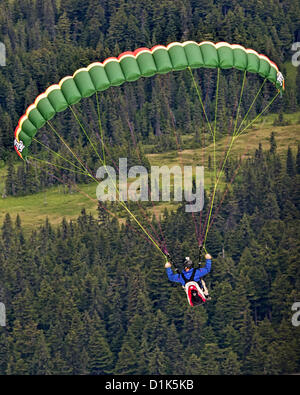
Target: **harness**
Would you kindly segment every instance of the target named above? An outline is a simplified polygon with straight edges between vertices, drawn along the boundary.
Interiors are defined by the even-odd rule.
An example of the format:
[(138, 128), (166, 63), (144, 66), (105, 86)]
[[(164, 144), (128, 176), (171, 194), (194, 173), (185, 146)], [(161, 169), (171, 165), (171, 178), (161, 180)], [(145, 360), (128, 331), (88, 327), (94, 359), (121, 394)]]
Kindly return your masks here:
[(203, 287), (200, 278), (199, 282), (194, 281), (196, 270), (194, 267), (193, 270), (191, 277), (188, 280), (182, 272), (180, 275), (185, 283), (183, 287), (187, 295), (188, 300), (189, 304), (193, 306), (194, 304), (192, 301), (191, 291), (196, 291), (198, 295), (202, 300), (204, 303), (206, 299), (203, 291)]
[(185, 283), (185, 285), (189, 282), (194, 281), (195, 273), (196, 273), (196, 269), (193, 268), (193, 271), (191, 276), (190, 279), (187, 279), (183, 273), (180, 273), (181, 276)]
[[(193, 282), (194, 280), (194, 279), (196, 272), (197, 269), (193, 268), (193, 271), (191, 276), (190, 279), (187, 279), (183, 273), (180, 273), (180, 275), (184, 281), (185, 283), (185, 285), (190, 282)], [(202, 290), (203, 290), (203, 286), (201, 281), (201, 277), (198, 282), (194, 281), (199, 285)]]

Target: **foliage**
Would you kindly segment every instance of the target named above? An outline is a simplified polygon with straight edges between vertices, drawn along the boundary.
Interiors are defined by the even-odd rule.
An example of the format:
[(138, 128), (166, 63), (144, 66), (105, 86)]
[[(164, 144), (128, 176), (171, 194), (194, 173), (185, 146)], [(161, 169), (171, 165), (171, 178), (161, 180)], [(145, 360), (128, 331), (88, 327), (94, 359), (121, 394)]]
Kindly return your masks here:
[[(300, 369), (298, 328), (291, 325), (291, 305), (299, 299), (299, 187), (299, 174), (290, 172), (291, 160), (296, 170), (295, 158), (289, 155), (287, 168), (282, 164), (280, 174), (276, 173), (279, 159), (274, 151), (274, 135), (271, 140), (271, 151), (260, 151), (258, 156), (242, 166), (242, 180), (234, 184), (234, 191), (219, 210), (223, 221), (214, 225), (220, 239), (214, 246), (212, 272), (206, 277), (212, 299), (206, 306), (192, 308), (187, 305), (185, 296), (181, 288), (168, 282), (161, 258), (144, 239), (133, 231), (128, 239), (126, 227), (118, 228), (114, 219), (107, 217), (99, 210), (99, 220), (90, 216), (83, 210), (77, 221), (69, 222), (64, 220), (56, 230), (47, 222), (26, 239), (23, 235), (20, 219), (14, 224), (8, 214), (3, 224), (0, 244), (0, 295), (7, 308), (7, 327), (0, 330), (0, 374), (258, 374), (274, 374), (295, 373)], [(194, 251), (194, 243), (187, 230), (178, 237), (178, 226), (193, 230), (191, 219), (182, 209), (163, 218), (162, 225), (170, 251)], [(268, 185), (268, 195), (264, 193), (263, 185)], [(253, 198), (248, 201), (245, 197), (251, 192)], [(233, 221), (231, 210), (236, 213)]]

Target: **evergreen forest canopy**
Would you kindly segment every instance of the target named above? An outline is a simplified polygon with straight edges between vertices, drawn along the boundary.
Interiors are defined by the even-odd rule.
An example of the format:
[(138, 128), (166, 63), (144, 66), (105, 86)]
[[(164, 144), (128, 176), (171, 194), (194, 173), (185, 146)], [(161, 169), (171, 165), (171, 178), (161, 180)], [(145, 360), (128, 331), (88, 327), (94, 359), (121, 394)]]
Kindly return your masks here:
[[(0, 374), (266, 374), (283, 374), (299, 372), (300, 364), (299, 347), (299, 327), (293, 326), (291, 306), (300, 298), (299, 252), (300, 228), (299, 198), (300, 154), (295, 158), (289, 149), (285, 162), (280, 161), (273, 141), (272, 149), (265, 152), (258, 148), (255, 157), (243, 164), (241, 182), (235, 182), (233, 191), (222, 205), (216, 224), (208, 235), (207, 248), (214, 258), (212, 272), (205, 278), (213, 299), (204, 306), (193, 308), (188, 306), (184, 292), (179, 286), (169, 283), (163, 269), (162, 257), (131, 228), (121, 226), (101, 209), (97, 219), (83, 211), (76, 221), (63, 221), (57, 229), (47, 222), (28, 237), (24, 236), (19, 216), (14, 224), (8, 214), (3, 224), (0, 245), (0, 291), (7, 310), (7, 326), (0, 331)], [(181, 207), (175, 213), (166, 213), (161, 225), (175, 257), (197, 256), (197, 244), (190, 230), (194, 227), (188, 214)]]
[[(289, 148), (283, 159), (278, 155), (275, 135), (270, 137), (270, 148), (266, 151), (259, 145), (253, 157), (240, 164), (240, 171), (224, 201), (208, 237), (206, 247), (213, 257), (212, 273), (206, 278), (213, 300), (197, 309), (188, 308), (183, 290), (167, 281), (161, 256), (135, 232), (135, 224), (121, 225), (100, 208), (96, 219), (83, 210), (76, 221), (63, 220), (57, 228), (47, 221), (41, 228), (25, 236), (19, 216), (15, 222), (7, 215), (2, 227), (0, 246), (0, 301), (6, 302), (7, 326), (0, 329), (0, 374), (279, 374), (300, 372), (299, 329), (291, 324), (292, 304), (300, 300), (299, 251), (299, 194), (300, 152)], [(1, 0), (0, 5), (0, 40), (6, 44), (7, 65), (0, 68), (0, 159), (9, 166), (5, 184), (5, 195), (18, 196), (35, 193), (53, 185), (67, 175), (62, 169), (53, 173), (18, 162), (12, 146), (13, 132), (20, 116), (37, 95), (53, 83), (96, 60), (100, 60), (140, 47), (186, 40), (240, 43), (270, 57), (284, 73), (291, 58), (291, 44), (300, 39), (300, 2), (296, 1), (205, 1), (76, 1), (72, 0), (9, 1)], [(100, 102), (106, 142), (110, 147), (109, 165), (123, 156), (128, 157), (131, 165), (141, 162), (149, 167), (145, 152), (176, 150), (176, 139), (171, 135), (172, 117), (166, 115), (171, 110), (181, 137), (180, 148), (203, 147), (203, 141), (196, 135), (192, 140), (186, 139), (204, 122), (199, 117), (191, 81), (184, 72), (161, 77), (156, 77), (104, 92)], [(165, 211), (161, 226), (174, 257), (197, 256), (197, 246), (191, 218), (180, 206), (176, 212)], [(218, 126), (229, 125), (234, 105), (230, 98), (239, 91), (241, 76), (226, 72), (221, 76)], [(300, 66), (294, 80), (287, 78), (285, 95), (272, 106), (274, 113), (295, 112), (300, 106)], [(204, 79), (197, 71), (208, 114), (213, 117), (216, 74), (209, 69)], [(56, 127), (72, 147), (79, 128), (72, 117), (59, 115), (55, 121)], [(79, 140), (81, 158), (93, 169), (97, 159), (83, 136)], [(95, 104), (86, 99), (79, 111), (90, 125), (97, 122)], [(65, 151), (53, 136), (43, 132), (42, 141), (64, 156)], [(131, 122), (134, 126), (134, 136), (141, 149), (141, 157), (132, 145)], [(229, 181), (237, 163), (233, 162), (226, 170)], [(249, 94), (242, 104), (244, 114), (252, 99)], [(262, 98), (252, 112), (253, 118), (265, 102)], [(258, 89), (259, 81), (250, 75), (250, 85)], [(73, 182), (87, 182), (81, 175), (74, 175)], [(43, 152), (38, 144), (32, 144), (33, 153)], [(270, 93), (266, 85), (263, 97), (268, 98)]]
[[(241, 44), (265, 54), (276, 63), (285, 75), (284, 63), (291, 60), (291, 44), (300, 38), (299, 19), (299, 1), (271, 1), (265, 6), (264, 2), (250, 1), (215, 2), (211, 0), (193, 1), (113, 1), (69, 1), (42, 0), (38, 1), (8, 1), (2, 0), (0, 4), (0, 40), (6, 45), (7, 65), (0, 68), (0, 115), (2, 121), (0, 127), (0, 159), (5, 160), (12, 149), (12, 133), (20, 117), (37, 96), (53, 83), (96, 60), (102, 61), (110, 56), (118, 56), (122, 51), (133, 50), (142, 46), (152, 47), (157, 44), (167, 44), (173, 41), (193, 40), (198, 42), (208, 40), (215, 42), (222, 41)], [(136, 111), (136, 105), (145, 100), (146, 104), (138, 114), (139, 122), (138, 137), (144, 141), (150, 142), (154, 135), (158, 140), (164, 127), (161, 121), (163, 109), (159, 108), (161, 87), (153, 86), (147, 81), (139, 84), (137, 104), (130, 100), (125, 111), (133, 115)], [(111, 106), (111, 93), (103, 101), (102, 115), (105, 123), (108, 118), (106, 133), (113, 142), (119, 144), (125, 140), (128, 133), (128, 125), (121, 125), (115, 114), (109, 114), (112, 108), (116, 111), (117, 105)], [(300, 95), (293, 80), (291, 84), (288, 80), (283, 100), (276, 104), (274, 110), (295, 111), (300, 104)], [(187, 87), (178, 90), (179, 94), (173, 104), (175, 108), (186, 102)], [(59, 124), (59, 128), (67, 139), (68, 124)], [(123, 102), (117, 88), (114, 92), (114, 103)], [(207, 108), (213, 100), (212, 93), (208, 88)], [(298, 67), (297, 79), (299, 87), (300, 72)], [(194, 126), (189, 122), (186, 132)]]

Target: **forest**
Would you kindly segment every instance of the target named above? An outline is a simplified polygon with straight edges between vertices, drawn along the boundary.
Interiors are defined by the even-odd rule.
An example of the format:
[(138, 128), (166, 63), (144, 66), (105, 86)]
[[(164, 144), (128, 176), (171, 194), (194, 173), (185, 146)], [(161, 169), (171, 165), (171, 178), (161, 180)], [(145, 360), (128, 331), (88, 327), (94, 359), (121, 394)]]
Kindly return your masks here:
[[(259, 374), (283, 374), (299, 372), (299, 329), (291, 324), (291, 305), (299, 299), (299, 215), (300, 154), (295, 159), (289, 150), (283, 164), (273, 150), (265, 152), (257, 148), (255, 166), (249, 161), (242, 169), (243, 178), (249, 181), (237, 184), (222, 206), (217, 224), (210, 233), (207, 248), (213, 256), (213, 268), (207, 279), (212, 299), (209, 303), (196, 309), (187, 305), (184, 291), (169, 282), (164, 272), (162, 257), (130, 228), (120, 226), (100, 209), (98, 218), (94, 218), (83, 211), (76, 221), (67, 223), (64, 219), (56, 229), (48, 222), (25, 238), (19, 217), (14, 224), (8, 214), (2, 226), (0, 265), (1, 275), (1, 297), (6, 303), (8, 326), (1, 328), (0, 347), (1, 374)], [(195, 242), (185, 229), (192, 229), (191, 219), (181, 208), (165, 217), (162, 227), (175, 256), (196, 255)]]
[[(293, 304), (300, 301), (300, 200), (300, 140), (284, 142), (284, 133), (300, 127), (300, 67), (291, 67), (292, 43), (300, 40), (300, 0), (265, 1), (189, 0), (134, 1), (130, 0), (0, 0), (0, 42), (5, 44), (7, 58), (5, 67), (0, 67), (0, 178), (1, 195), (0, 210), (5, 220), (0, 225), (0, 300), (6, 307), (6, 326), (0, 326), (0, 375), (279, 375), (300, 373), (300, 327), (292, 324)], [(225, 194), (216, 193), (218, 211), (207, 237), (206, 249), (213, 256), (211, 273), (205, 278), (212, 300), (202, 306), (191, 308), (180, 285), (168, 282), (162, 256), (141, 233), (133, 219), (119, 210), (122, 220), (110, 215), (106, 205), (97, 205), (96, 216), (81, 206), (76, 217), (70, 220), (62, 216), (57, 224), (47, 218), (40, 227), (33, 222), (29, 231), (22, 226), (27, 207), (23, 206), (12, 215), (3, 209), (5, 199), (20, 199), (51, 191), (63, 182), (71, 199), (76, 185), (93, 185), (92, 181), (63, 167), (62, 159), (70, 154), (54, 134), (44, 128), (39, 141), (32, 142), (32, 153), (42, 161), (55, 163), (56, 168), (19, 160), (13, 149), (13, 133), (20, 117), (39, 93), (77, 69), (127, 50), (186, 40), (238, 43), (265, 54), (276, 62), (286, 79), (286, 90), (267, 113), (280, 136), (272, 131), (260, 139), (259, 132), (252, 155), (243, 155), (243, 150), (228, 161), (222, 182), (229, 184)], [(120, 157), (127, 157), (130, 165), (142, 164), (148, 169), (155, 154), (166, 160), (188, 150), (202, 151), (210, 147), (207, 123), (199, 114), (196, 90), (187, 71), (145, 79), (103, 92), (97, 102), (88, 99), (75, 108), (92, 130), (98, 124), (97, 108), (101, 107), (101, 121), (104, 129), (108, 164), (114, 166)], [(199, 69), (194, 72), (204, 98), (204, 104), (209, 119), (213, 120), (216, 106), (215, 85), (220, 86), (218, 101), (219, 116), (215, 119), (217, 143), (223, 144), (222, 128), (230, 131), (241, 86), (241, 74), (225, 70), (220, 76), (209, 69), (204, 76)], [(181, 264), (184, 256), (197, 257), (198, 249), (192, 216), (180, 204), (163, 209), (158, 220), (146, 204), (147, 218), (141, 222), (162, 233), (171, 255)], [(89, 168), (96, 169), (98, 159), (71, 113), (58, 115), (52, 125)], [(261, 82), (253, 74), (246, 80), (249, 89), (240, 105), (241, 118), (245, 115)], [(272, 88), (266, 84), (262, 89), (263, 94), (249, 115), (254, 119), (272, 96)], [(203, 162), (211, 180), (213, 157), (211, 153)], [(205, 202), (209, 202), (211, 191), (205, 189)], [(209, 206), (204, 205), (203, 218), (209, 215)], [(137, 214), (137, 204), (132, 204), (131, 209)], [(46, 146), (52, 146), (52, 152), (45, 150)]]
[[(79, 0), (25, 0), (21, 2), (16, 1), (0, 0), (0, 40), (5, 44), (7, 60), (6, 66), (0, 68), (0, 114), (1, 118), (0, 133), (0, 159), (5, 161), (12, 148), (10, 131), (14, 130), (19, 118), (37, 95), (53, 83), (96, 60), (103, 60), (110, 56), (118, 56), (122, 51), (131, 50), (144, 46), (151, 48), (158, 43), (167, 44), (173, 41), (183, 41), (187, 40), (240, 43), (244, 46), (268, 55), (286, 75), (286, 62), (291, 60), (293, 53), (291, 49), (292, 43), (300, 40), (300, 20), (299, 1), (285, 0), (286, 1), (273, 0), (269, 2), (253, 0), (237, 1), (190, 0), (186, 1), (168, 0), (159, 1), (91, 0), (83, 2)], [(142, 136), (145, 140), (160, 136), (159, 121), (161, 112), (158, 94), (151, 99), (152, 109), (145, 105), (139, 116), (139, 123), (143, 128)], [(286, 81), (286, 92), (280, 105), (285, 112), (295, 112), (300, 102), (299, 86), (300, 74), (299, 66), (296, 70), (296, 85), (294, 79)], [(111, 123), (108, 133), (114, 139), (120, 128), (119, 121), (107, 113), (112, 108), (109, 97), (105, 102), (102, 110), (104, 119)], [(134, 110), (133, 104), (129, 102), (129, 114)], [(173, 104), (180, 107), (179, 96)], [(152, 89), (157, 92), (157, 87), (146, 86), (147, 90)], [(143, 100), (150, 101), (149, 96)]]

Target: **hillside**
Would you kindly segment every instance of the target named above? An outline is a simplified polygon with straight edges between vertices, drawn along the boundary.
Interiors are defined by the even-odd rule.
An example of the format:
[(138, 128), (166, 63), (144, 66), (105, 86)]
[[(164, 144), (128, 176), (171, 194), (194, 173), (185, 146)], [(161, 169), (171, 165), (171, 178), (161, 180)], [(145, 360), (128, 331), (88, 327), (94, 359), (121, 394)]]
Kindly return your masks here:
[[(18, 214), (21, 219), (24, 230), (27, 232), (42, 225), (47, 217), (51, 224), (56, 225), (60, 224), (63, 218), (69, 220), (77, 218), (82, 208), (95, 215), (97, 211), (96, 190), (96, 184), (92, 183), (87, 185), (83, 184), (79, 185), (80, 191), (75, 192), (75, 186), (70, 194), (67, 187), (63, 184), (57, 187), (48, 188), (43, 192), (21, 197), (7, 197), (0, 202), (0, 223), (3, 222), (6, 213), (10, 214), (14, 221)], [(275, 115), (265, 117), (261, 123), (256, 125), (254, 129), (250, 129), (246, 134), (241, 136), (234, 144), (230, 158), (238, 158), (242, 156), (244, 159), (252, 156), (257, 148), (260, 142), (264, 150), (269, 149), (270, 134), (274, 131), (278, 147), (277, 152), (283, 158), (285, 158), (288, 147), (291, 147), (295, 155), (300, 139), (300, 124), (295, 123), (287, 126), (273, 126)], [(211, 177), (212, 172), (207, 171), (207, 160), (209, 155), (212, 155), (213, 145), (208, 145), (204, 151), (201, 149), (193, 149), (182, 150), (179, 157), (179, 151), (173, 151), (156, 154), (148, 154), (147, 156), (151, 165), (156, 166), (192, 165), (194, 166), (203, 164), (203, 153), (205, 156), (205, 188), (209, 188), (212, 182)], [(228, 137), (226, 136), (217, 142), (216, 146), (217, 160), (218, 164), (224, 156), (224, 151), (228, 143)], [(154, 207), (149, 207), (150, 212), (155, 209), (156, 214), (160, 213), (167, 207), (172, 210), (176, 209), (176, 204), (171, 205), (168, 203), (156, 203)], [(297, 118), (300, 113), (285, 116), (286, 121), (297, 122)], [(6, 167), (0, 170), (0, 177), (4, 178), (7, 171)], [(224, 188), (225, 183), (220, 183), (219, 189)], [(1, 195), (3, 192), (3, 181), (2, 184), (2, 190)]]
[[(102, 216), (101, 224), (83, 210), (72, 223), (63, 220), (57, 227), (46, 222), (33, 233), (25, 235), (20, 221), (14, 221), (7, 215), (4, 220), (0, 242), (0, 293), (7, 310), (7, 326), (0, 329), (0, 374), (68, 374), (177, 375), (274, 375), (299, 373), (299, 327), (293, 325), (291, 307), (299, 298), (299, 229), (299, 193), (300, 161), (290, 156), (288, 162), (280, 164), (277, 154), (260, 150), (258, 155), (241, 168), (241, 179), (223, 205), (205, 246), (213, 257), (212, 271), (205, 278), (212, 299), (203, 306), (189, 307), (182, 287), (169, 282), (164, 270), (164, 257), (133, 227), (120, 228), (112, 218)], [(165, 242), (172, 257), (182, 266), (182, 257), (189, 256), (196, 260), (198, 253), (192, 218), (181, 209), (160, 222)], [(285, 299), (278, 298), (278, 291), (284, 289)], [(152, 221), (151, 225), (158, 230), (157, 223)]]
[[(299, 302), (300, 298), (300, 67), (295, 67), (293, 43), (300, 42), (300, 0), (0, 0), (0, 375), (102, 375), (105, 380), (117, 375), (120, 382), (131, 383), (133, 375), (157, 376), (180, 375), (200, 376), (198, 393), (205, 375), (290, 375), (300, 372)], [(100, 165), (110, 165), (117, 173), (120, 158), (127, 158), (128, 169), (141, 164), (149, 171), (150, 166), (204, 165), (205, 185), (203, 211), (189, 213), (183, 202), (128, 202), (128, 206), (116, 203), (97, 205), (95, 174)], [(204, 275), (211, 299), (193, 307), (179, 281), (185, 279), (177, 272), (186, 269), (185, 257), (191, 257), (194, 270), (183, 274)], [(221, 166), (229, 140), (228, 135), (237, 136), (226, 165)], [(222, 168), (219, 180), (216, 173), (218, 168)]]

